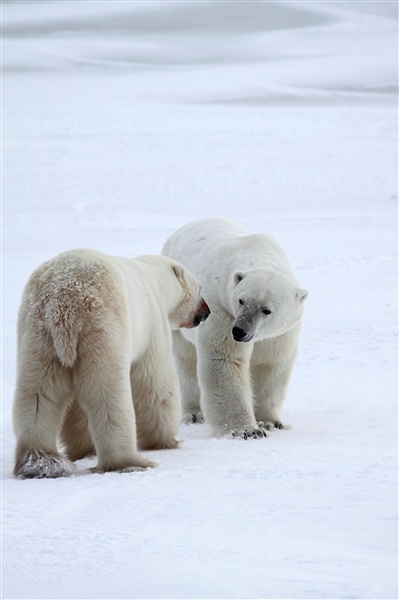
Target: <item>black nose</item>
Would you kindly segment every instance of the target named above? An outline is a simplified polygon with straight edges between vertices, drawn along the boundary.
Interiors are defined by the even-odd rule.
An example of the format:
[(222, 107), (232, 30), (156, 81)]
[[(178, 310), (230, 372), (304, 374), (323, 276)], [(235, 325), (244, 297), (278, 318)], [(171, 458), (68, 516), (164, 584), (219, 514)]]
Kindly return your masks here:
[(246, 337), (247, 333), (243, 330), (240, 328), (235, 326), (234, 328), (233, 326), (232, 332), (233, 336), (236, 341), (240, 341), (244, 339)]
[(209, 308), (204, 301), (202, 304), (202, 310), (198, 313), (197, 314), (194, 319), (194, 325), (195, 327), (199, 325), (199, 324), (207, 319), (210, 313), (210, 309)]

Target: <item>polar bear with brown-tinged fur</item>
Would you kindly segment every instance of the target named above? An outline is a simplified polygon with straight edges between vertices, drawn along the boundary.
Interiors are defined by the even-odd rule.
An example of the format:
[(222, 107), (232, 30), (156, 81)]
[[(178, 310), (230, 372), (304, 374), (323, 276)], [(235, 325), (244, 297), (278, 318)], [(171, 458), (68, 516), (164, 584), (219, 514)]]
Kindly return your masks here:
[[(156, 465), (140, 455), (138, 449), (176, 448), (179, 444), (175, 438), (181, 418), (179, 384), (173, 362), (171, 328), (194, 327), (208, 317), (209, 309), (200, 294), (200, 286), (196, 278), (175, 260), (161, 256), (143, 256), (131, 259), (112, 256), (93, 250), (81, 249), (66, 252), (40, 266), (31, 276), (25, 288), (19, 313), (17, 381), (13, 413), (17, 443), (14, 475), (27, 478), (57, 477), (71, 474), (72, 461), (96, 452), (98, 458), (97, 471), (135, 471)], [(59, 436), (66, 447), (66, 459), (57, 449)]]
[(281, 411), (296, 356), (304, 302), (308, 292), (298, 285), (283, 249), (270, 235), (250, 232), (240, 225), (226, 219), (212, 218), (192, 222), (180, 229), (168, 239), (163, 248), (163, 254), (180, 261), (198, 277), (212, 314), (197, 332), (181, 331), (173, 332), (174, 350), (182, 389), (184, 421), (188, 423), (203, 420), (203, 414), (216, 436), (251, 437), (263, 437), (271, 426), (282, 428)]

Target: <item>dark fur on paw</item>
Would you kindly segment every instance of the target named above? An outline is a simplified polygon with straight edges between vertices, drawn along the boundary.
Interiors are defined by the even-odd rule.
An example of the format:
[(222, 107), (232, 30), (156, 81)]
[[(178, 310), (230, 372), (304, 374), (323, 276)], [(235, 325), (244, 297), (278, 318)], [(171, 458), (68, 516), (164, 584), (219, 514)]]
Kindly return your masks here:
[(243, 439), (245, 440), (250, 439), (257, 439), (267, 437), (267, 432), (265, 428), (254, 429), (250, 428), (244, 428), (246, 429), (234, 430), (230, 433), (233, 439)]
[(258, 425), (260, 428), (264, 428), (269, 431), (273, 428), (280, 429), (289, 429), (290, 427), (286, 425), (279, 421), (260, 421), (259, 420)]

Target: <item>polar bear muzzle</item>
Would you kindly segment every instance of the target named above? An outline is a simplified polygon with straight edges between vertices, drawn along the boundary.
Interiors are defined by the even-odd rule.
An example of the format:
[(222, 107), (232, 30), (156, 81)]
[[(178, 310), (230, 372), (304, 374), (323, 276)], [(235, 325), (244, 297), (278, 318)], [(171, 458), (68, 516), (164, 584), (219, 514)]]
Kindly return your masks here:
[(179, 326), (179, 328), (185, 328), (189, 329), (197, 327), (199, 324), (207, 319), (210, 313), (210, 310), (204, 299), (200, 296), (198, 308), (191, 314), (188, 320)]
[(254, 336), (254, 335), (247, 332), (240, 327), (236, 326), (234, 326), (232, 330), (232, 334), (235, 341), (240, 342), (248, 342), (252, 340)]
[(250, 342), (254, 337), (257, 330), (257, 325), (259, 320), (257, 315), (252, 312), (248, 311), (244, 309), (238, 316), (233, 324), (231, 332), (233, 337), (236, 342)]
[(197, 327), (199, 324), (207, 319), (210, 313), (210, 310), (208, 306), (205, 301), (206, 300), (202, 300), (199, 311), (197, 313), (194, 318), (193, 327)]

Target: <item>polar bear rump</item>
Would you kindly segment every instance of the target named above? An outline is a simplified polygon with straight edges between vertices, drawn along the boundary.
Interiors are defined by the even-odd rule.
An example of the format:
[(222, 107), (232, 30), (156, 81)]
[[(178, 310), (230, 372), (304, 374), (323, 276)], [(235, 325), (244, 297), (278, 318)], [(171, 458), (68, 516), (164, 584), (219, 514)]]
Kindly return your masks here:
[[(73, 461), (95, 453), (98, 458), (97, 471), (131, 471), (144, 469), (155, 464), (140, 455), (138, 449), (177, 448), (176, 435), (180, 420), (180, 393), (172, 356), (171, 328), (194, 327), (207, 318), (209, 310), (200, 294), (200, 287), (196, 278), (178, 262), (162, 256), (146, 256), (130, 259), (110, 256), (93, 250), (77, 250), (64, 253), (42, 265), (33, 273), (24, 290), (18, 320), (17, 380), (13, 411), (14, 428), (17, 440), (14, 474), (20, 477), (57, 477), (71, 474)], [(65, 453), (59, 451), (59, 442), (65, 446)]]

